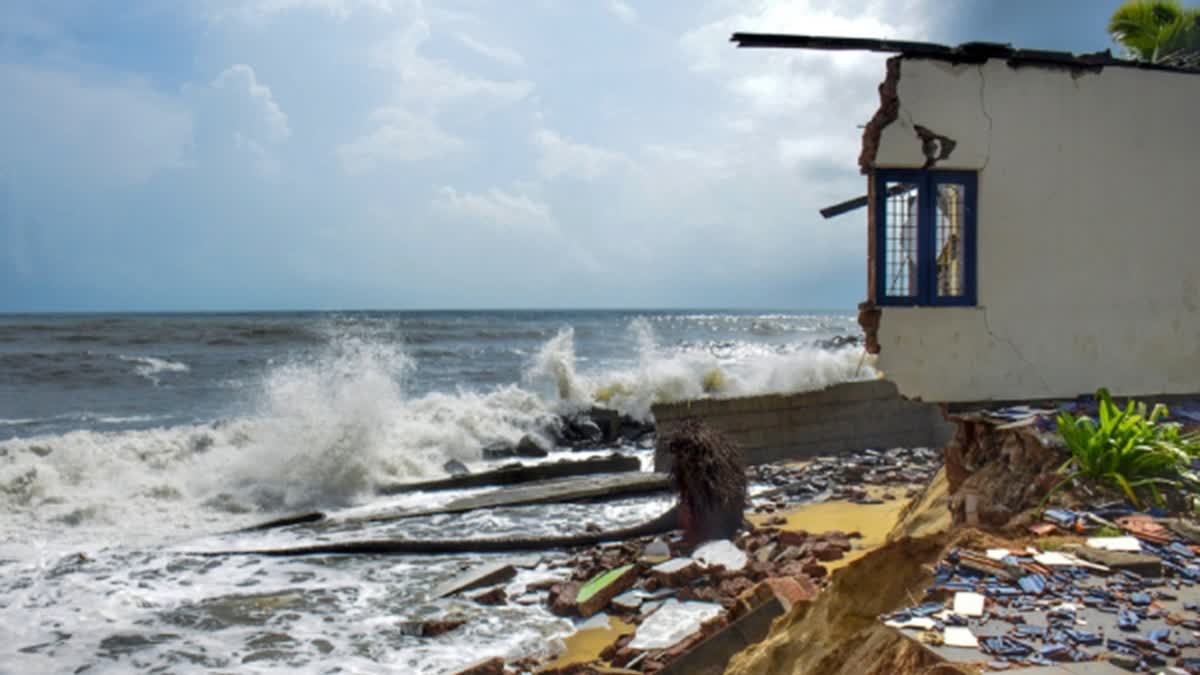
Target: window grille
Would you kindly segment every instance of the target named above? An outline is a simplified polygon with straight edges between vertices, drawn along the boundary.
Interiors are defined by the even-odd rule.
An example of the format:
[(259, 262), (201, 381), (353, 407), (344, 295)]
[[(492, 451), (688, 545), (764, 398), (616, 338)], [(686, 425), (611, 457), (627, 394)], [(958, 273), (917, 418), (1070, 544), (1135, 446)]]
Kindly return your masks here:
[(973, 305), (976, 301), (976, 257), (975, 246), (977, 177), (971, 171), (878, 170), (876, 174), (876, 303), (887, 305)]

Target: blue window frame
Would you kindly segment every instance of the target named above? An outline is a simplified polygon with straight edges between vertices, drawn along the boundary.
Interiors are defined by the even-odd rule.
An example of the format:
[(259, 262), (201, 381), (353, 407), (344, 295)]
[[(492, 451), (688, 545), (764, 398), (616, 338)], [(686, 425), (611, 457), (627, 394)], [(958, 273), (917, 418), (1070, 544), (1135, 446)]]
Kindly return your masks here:
[(936, 306), (967, 306), (976, 304), (977, 173), (968, 171), (888, 169), (874, 173), (875, 243), (875, 303), (881, 305)]

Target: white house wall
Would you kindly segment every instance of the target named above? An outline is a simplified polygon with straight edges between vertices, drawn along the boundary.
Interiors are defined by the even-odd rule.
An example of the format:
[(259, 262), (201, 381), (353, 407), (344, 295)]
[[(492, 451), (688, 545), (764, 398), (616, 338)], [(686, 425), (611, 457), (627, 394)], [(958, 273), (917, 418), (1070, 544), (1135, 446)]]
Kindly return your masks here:
[(936, 401), (974, 401), (1076, 396), (1104, 386), (1121, 395), (1200, 393), (1200, 111), (1200, 76), (1118, 67), (1091, 73), (1033, 67), (1012, 68), (1002, 61), (956, 66), (937, 61), (904, 59), (899, 72), (899, 117), (883, 130), (875, 160), (877, 168), (919, 167), (926, 161), (913, 126), (918, 124), (958, 142), (953, 153), (936, 168), (978, 170), (978, 307), (963, 308), (882, 308), (877, 366), (908, 396)]

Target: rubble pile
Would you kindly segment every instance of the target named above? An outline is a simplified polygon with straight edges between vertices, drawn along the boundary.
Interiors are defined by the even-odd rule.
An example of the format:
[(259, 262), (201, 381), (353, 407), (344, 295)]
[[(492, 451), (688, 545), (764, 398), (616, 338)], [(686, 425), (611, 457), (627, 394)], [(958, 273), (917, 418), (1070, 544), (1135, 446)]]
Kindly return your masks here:
[[(791, 503), (817, 500), (823, 498), (844, 500), (860, 504), (877, 504), (889, 499), (914, 496), (917, 488), (929, 482), (941, 466), (942, 452), (928, 448), (898, 448), (886, 450), (869, 449), (859, 452), (819, 457), (802, 464), (768, 464), (753, 466), (748, 469), (752, 482), (767, 485), (773, 488), (756, 496), (755, 511), (770, 513)], [(874, 497), (868, 490), (869, 485), (895, 489)]]
[(1187, 521), (1162, 519), (1115, 505), (1085, 512), (1051, 508), (1045, 513), (1046, 521), (1029, 528), (1038, 533), (1060, 535), (1035, 541), (1043, 546), (996, 547), (983, 550), (951, 549), (935, 567), (933, 581), (920, 603), (882, 617), (885, 623), (910, 635), (948, 662), (967, 663), (982, 670), (1005, 670), (1016, 667), (1105, 660), (1118, 667), (1137, 672), (1154, 672), (1170, 666), (1183, 672), (1200, 674), (1200, 535)]
[[(525, 603), (534, 596), (545, 602), (553, 613), (569, 618), (590, 619), (578, 627), (583, 631), (598, 618), (604, 627), (611, 616), (637, 628), (633, 633), (621, 636), (601, 653), (599, 658), (615, 667), (650, 673), (659, 671), (729, 625), (766, 604), (777, 601), (776, 614), (816, 596), (827, 573), (823, 563), (839, 559), (851, 550), (856, 533), (831, 532), (816, 534), (767, 526), (740, 535), (734, 540), (710, 541), (688, 552), (681, 541), (646, 538), (590, 548), (564, 561), (571, 574), (567, 580), (547, 580), (527, 585), (523, 595), (510, 599), (501, 586), (464, 596), (486, 604)], [(586, 666), (576, 664), (545, 673), (589, 672)]]

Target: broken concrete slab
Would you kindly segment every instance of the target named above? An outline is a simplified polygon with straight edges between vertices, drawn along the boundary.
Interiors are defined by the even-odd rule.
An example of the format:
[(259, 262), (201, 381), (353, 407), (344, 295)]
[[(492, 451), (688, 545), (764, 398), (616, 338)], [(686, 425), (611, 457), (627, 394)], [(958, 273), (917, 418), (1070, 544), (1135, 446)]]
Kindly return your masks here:
[(465, 512), (480, 509), (538, 504), (608, 499), (631, 495), (664, 492), (670, 490), (669, 479), (665, 474), (651, 473), (623, 473), (616, 474), (576, 477), (537, 482), (492, 492), (457, 499), (439, 507), (427, 509), (393, 511), (367, 516), (357, 520), (361, 522), (380, 522), (424, 516)]
[(662, 586), (683, 586), (700, 573), (700, 564), (690, 558), (675, 558), (652, 567), (650, 571), (651, 576)]
[(637, 610), (642, 604), (644, 600), (643, 595), (633, 591), (627, 591), (613, 598), (611, 603), (617, 610), (629, 612)]
[(671, 597), (639, 626), (634, 638), (628, 645), (631, 649), (641, 650), (664, 649), (670, 647), (698, 631), (703, 623), (719, 615), (724, 610), (720, 605), (695, 601), (681, 602)]
[(377, 487), (376, 492), (382, 495), (393, 495), (411, 492), (462, 489), (476, 487), (508, 485), (575, 476), (635, 472), (640, 471), (640, 461), (637, 457), (613, 453), (608, 456), (582, 460), (565, 460), (553, 463), (531, 464), (514, 464), (490, 471), (454, 476), (444, 479), (414, 483), (397, 483)]
[(664, 675), (718, 675), (724, 672), (727, 665), (734, 655), (765, 638), (774, 619), (786, 611), (779, 598), (773, 598), (758, 606), (668, 664), (659, 674)]
[(1126, 570), (1144, 577), (1155, 578), (1162, 576), (1162, 563), (1160, 558), (1152, 555), (1124, 551), (1099, 549), (1088, 546), (1082, 546), (1076, 552), (1079, 557), (1090, 562), (1102, 565), (1115, 570)]
[(578, 613), (585, 618), (594, 614), (604, 607), (616, 596), (632, 587), (637, 580), (638, 574), (636, 566), (631, 564), (604, 572), (590, 580), (580, 588), (575, 599)]
[(454, 578), (437, 586), (432, 593), (432, 598), (441, 598), (464, 591), (498, 584), (509, 580), (516, 576), (516, 568), (508, 562), (498, 562), (483, 565), (470, 569)]
[(705, 543), (694, 551), (692, 557), (706, 566), (720, 566), (731, 572), (741, 571), (745, 567), (748, 561), (747, 555), (728, 540), (716, 540)]

